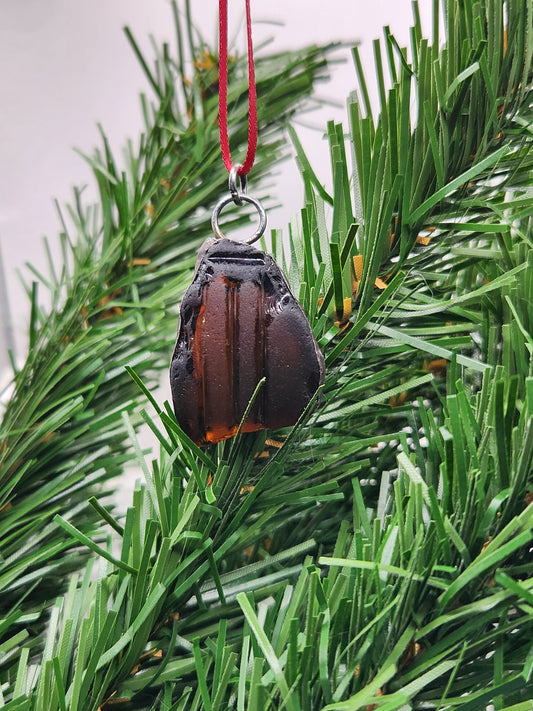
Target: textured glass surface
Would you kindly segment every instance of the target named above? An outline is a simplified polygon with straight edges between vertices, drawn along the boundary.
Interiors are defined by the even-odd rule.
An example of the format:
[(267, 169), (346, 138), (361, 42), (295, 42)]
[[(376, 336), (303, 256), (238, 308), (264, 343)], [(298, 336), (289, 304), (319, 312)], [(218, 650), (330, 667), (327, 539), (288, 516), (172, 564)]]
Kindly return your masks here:
[(302, 309), (291, 293), (285, 277), (271, 257), (249, 245), (223, 239), (208, 241), (201, 252), (193, 280), (182, 301), (178, 337), (171, 364), (171, 385), (176, 417), (183, 430), (198, 444), (220, 441), (235, 434), (258, 382), (265, 376), (266, 381), (248, 415), (243, 428), (245, 432), (292, 425), (297, 421), (324, 377), (324, 362)]

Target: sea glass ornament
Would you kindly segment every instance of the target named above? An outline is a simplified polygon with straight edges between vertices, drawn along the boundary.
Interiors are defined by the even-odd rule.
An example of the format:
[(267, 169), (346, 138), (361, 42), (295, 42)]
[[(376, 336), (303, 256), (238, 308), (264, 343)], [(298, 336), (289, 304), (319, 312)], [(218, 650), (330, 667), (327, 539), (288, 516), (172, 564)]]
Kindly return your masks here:
[[(303, 310), (292, 294), (286, 279), (279, 267), (269, 255), (247, 243), (238, 242), (225, 238), (219, 230), (214, 216), (213, 223), (218, 237), (207, 240), (201, 248), (192, 282), (184, 296), (181, 306), (177, 340), (171, 363), (171, 387), (176, 418), (184, 432), (198, 445), (217, 442), (236, 434), (256, 387), (264, 376), (265, 381), (247, 415), (241, 431), (252, 432), (260, 429), (286, 427), (296, 423), (324, 379), (324, 360)], [(215, 212), (229, 202), (230, 198), (218, 204)]]

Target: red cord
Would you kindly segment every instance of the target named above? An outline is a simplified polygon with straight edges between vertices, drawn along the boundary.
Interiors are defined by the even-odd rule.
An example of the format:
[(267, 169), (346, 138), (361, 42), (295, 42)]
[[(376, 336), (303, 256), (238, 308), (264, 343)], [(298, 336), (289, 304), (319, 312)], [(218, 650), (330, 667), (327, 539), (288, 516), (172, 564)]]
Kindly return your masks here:
[[(230, 151), (228, 131), (228, 112), (227, 101), (228, 79), (228, 23), (227, 12), (228, 0), (219, 0), (219, 126), (222, 155), (226, 167), (229, 172), (233, 165)], [(252, 167), (255, 159), (258, 135), (257, 102), (251, 26), (250, 0), (245, 0), (246, 7), (248, 57), (249, 98), (248, 119), (248, 146), (245, 160), (238, 172), (239, 175), (246, 175)]]

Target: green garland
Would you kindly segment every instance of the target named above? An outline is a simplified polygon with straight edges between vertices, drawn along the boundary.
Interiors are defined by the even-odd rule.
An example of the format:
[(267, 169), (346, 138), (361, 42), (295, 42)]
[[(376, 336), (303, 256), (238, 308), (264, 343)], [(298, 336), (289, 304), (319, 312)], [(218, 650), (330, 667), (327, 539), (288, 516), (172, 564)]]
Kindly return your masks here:
[[(410, 51), (399, 47), (389, 32), (375, 48), (381, 106), (374, 117), (358, 56), (354, 53), (360, 95), (349, 102), (350, 132), (329, 124), (334, 191), (328, 195), (292, 134), (306, 191), (300, 222), (292, 222), (287, 247), (274, 232), (269, 249), (287, 273), (323, 348), (328, 368), (321, 404), (289, 431), (249, 434), (200, 450), (179, 430), (169, 406), (152, 393), (157, 368), (165, 367), (176, 323), (168, 317), (185, 287), (199, 242), (208, 231), (206, 207), (219, 191), (214, 139), (216, 98), (198, 70), (191, 86), (183, 80), (183, 106), (176, 107), (174, 65), (166, 48), (150, 81), (158, 96), (141, 149), (124, 174), (116, 168), (108, 147), (92, 160), (101, 190), (102, 218), (94, 227), (80, 205), (75, 226), (80, 245), (71, 251), (65, 235), (65, 269), (53, 281), (54, 310), (41, 316), (35, 298), (30, 354), (6, 413), (1, 534), (0, 694), (7, 709), (90, 711), (101, 709), (317, 709), (508, 709), (526, 711), (532, 696), (533, 592), (531, 478), (533, 455), (533, 315), (531, 96), (533, 29), (529, 0), (444, 2), (445, 37), (439, 37), (438, 4), (434, 3), (433, 41), (424, 39), (415, 2)], [(262, 60), (259, 93), (271, 90), (272, 117), (293, 105), (279, 93), (295, 81), (304, 95), (322, 66), (320, 50)], [(100, 499), (84, 504), (93, 483), (113, 476), (130, 456), (131, 441), (146, 482), (137, 485), (123, 520)], [(158, 456), (147, 462), (134, 435), (141, 418), (161, 443)], [(87, 562), (85, 570), (71, 575), (66, 592), (52, 600), (51, 580)], [(274, 127), (266, 155), (280, 147)], [(32, 533), (28, 546), (16, 548), (25, 529)], [(245, 131), (245, 106), (235, 108)]]

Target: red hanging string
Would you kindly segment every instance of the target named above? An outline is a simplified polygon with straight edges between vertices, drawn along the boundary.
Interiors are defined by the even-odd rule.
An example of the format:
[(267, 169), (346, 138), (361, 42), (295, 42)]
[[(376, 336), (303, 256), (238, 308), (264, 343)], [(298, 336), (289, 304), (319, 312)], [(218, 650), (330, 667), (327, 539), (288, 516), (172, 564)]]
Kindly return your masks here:
[[(219, 127), (222, 156), (227, 170), (231, 171), (233, 165), (230, 151), (228, 131), (228, 112), (227, 101), (228, 79), (228, 23), (227, 12), (228, 0), (219, 0)], [(245, 160), (238, 172), (239, 175), (246, 175), (252, 167), (255, 159), (258, 133), (257, 105), (251, 24), (250, 0), (245, 0), (246, 6), (248, 66), (249, 91), (248, 126), (248, 144)]]

